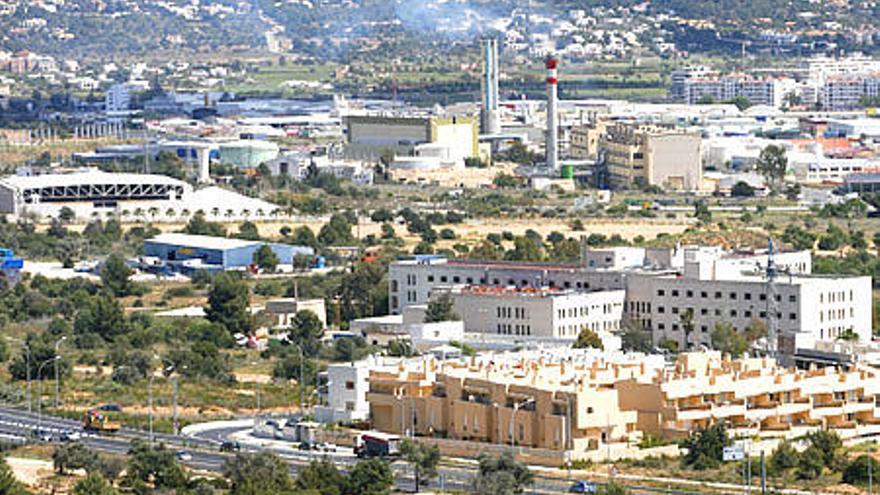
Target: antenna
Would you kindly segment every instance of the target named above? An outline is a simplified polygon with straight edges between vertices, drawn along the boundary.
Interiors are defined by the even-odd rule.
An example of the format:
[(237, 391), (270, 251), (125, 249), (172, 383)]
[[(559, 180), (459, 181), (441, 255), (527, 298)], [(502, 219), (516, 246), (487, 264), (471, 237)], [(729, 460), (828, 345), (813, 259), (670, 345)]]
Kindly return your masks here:
[(775, 284), (775, 281), (778, 274), (774, 258), (775, 246), (773, 242), (772, 237), (768, 237), (766, 275), (766, 311), (767, 331), (765, 351), (768, 356), (775, 358), (777, 353), (777, 312), (778, 308), (777, 301), (778, 296)]

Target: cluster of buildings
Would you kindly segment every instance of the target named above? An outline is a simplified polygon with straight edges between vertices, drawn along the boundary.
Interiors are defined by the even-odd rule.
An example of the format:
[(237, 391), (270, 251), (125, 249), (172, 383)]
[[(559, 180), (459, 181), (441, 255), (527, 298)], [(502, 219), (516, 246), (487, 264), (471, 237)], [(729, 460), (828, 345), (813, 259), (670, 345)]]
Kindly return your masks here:
[(863, 366), (798, 369), (782, 367), (770, 358), (750, 357), (735, 360), (716, 351), (685, 352), (669, 363), (660, 355), (628, 354), (557, 348), (481, 354), (472, 358), (437, 359), (433, 357), (404, 359), (374, 358), (346, 365), (331, 365), (328, 371), (327, 405), (321, 407), (323, 419), (337, 421), (368, 420), (373, 428), (386, 433), (417, 436), (423, 441), (437, 444), (447, 455), (467, 455), (510, 448), (531, 463), (558, 466), (572, 460), (603, 460), (678, 453), (678, 446), (642, 449), (638, 445), (647, 435), (672, 441), (713, 424), (726, 424), (731, 435), (765, 439), (795, 438), (817, 429), (831, 429), (845, 438), (877, 433), (880, 428), (880, 376), (876, 369)]
[(613, 348), (613, 337), (628, 321), (650, 332), (654, 346), (672, 340), (680, 350), (711, 346), (712, 332), (722, 323), (743, 334), (750, 326), (763, 325), (768, 332), (763, 345), (787, 356), (785, 362), (792, 363), (802, 359), (801, 350), (811, 351), (841, 338), (851, 338), (863, 343), (871, 342), (871, 277), (812, 275), (811, 254), (807, 251), (781, 253), (755, 252), (726, 252), (719, 248), (695, 247), (665, 248), (614, 248), (584, 251), (583, 264), (570, 265), (491, 262), (425, 257), (394, 262), (389, 267), (389, 307), (391, 314), (405, 314), (410, 307), (425, 305), (439, 294), (451, 294), (469, 340), (481, 343), (488, 337), (509, 342), (573, 342), (582, 330), (589, 328)]

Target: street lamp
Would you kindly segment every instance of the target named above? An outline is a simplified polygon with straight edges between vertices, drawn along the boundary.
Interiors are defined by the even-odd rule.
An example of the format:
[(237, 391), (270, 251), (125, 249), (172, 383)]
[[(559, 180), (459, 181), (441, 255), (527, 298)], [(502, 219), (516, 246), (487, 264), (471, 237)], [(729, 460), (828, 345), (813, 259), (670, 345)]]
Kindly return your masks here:
[(67, 339), (67, 336), (63, 336), (55, 342), (55, 355), (56, 357), (54, 367), (55, 387), (55, 391), (54, 406), (57, 410), (60, 404), (59, 402), (60, 388), (59, 369), (58, 362), (60, 359), (59, 349), (61, 344)]
[(511, 415), (510, 428), (510, 434), (511, 448), (514, 449), (515, 447), (515, 433), (514, 435), (515, 417), (517, 412), (519, 408), (535, 402), (535, 398), (531, 398), (516, 402), (513, 403), (513, 411)]
[(42, 425), (42, 386), (43, 382), (42, 377), (42, 371), (45, 366), (51, 363), (56, 363), (61, 357), (57, 355), (41, 363), (38, 367), (38, 371), (37, 376), (39, 380), (38, 397), (38, 429), (41, 429)]

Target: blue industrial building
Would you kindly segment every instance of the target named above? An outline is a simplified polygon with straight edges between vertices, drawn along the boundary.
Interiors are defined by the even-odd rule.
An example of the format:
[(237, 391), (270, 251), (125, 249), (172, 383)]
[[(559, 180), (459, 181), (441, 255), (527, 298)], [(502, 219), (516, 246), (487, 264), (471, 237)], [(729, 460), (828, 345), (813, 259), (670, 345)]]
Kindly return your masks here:
[(0, 248), (0, 272), (10, 285), (17, 283), (21, 277), (21, 271), (23, 267), (23, 259), (15, 255), (13, 250), (6, 248)]
[(189, 272), (201, 270), (211, 271), (245, 269), (252, 265), (254, 253), (263, 245), (268, 245), (276, 255), (281, 265), (292, 265), (295, 256), (300, 255), (314, 256), (314, 250), (310, 247), (226, 238), (175, 233), (165, 233), (144, 241), (144, 256), (154, 258), (174, 271)]

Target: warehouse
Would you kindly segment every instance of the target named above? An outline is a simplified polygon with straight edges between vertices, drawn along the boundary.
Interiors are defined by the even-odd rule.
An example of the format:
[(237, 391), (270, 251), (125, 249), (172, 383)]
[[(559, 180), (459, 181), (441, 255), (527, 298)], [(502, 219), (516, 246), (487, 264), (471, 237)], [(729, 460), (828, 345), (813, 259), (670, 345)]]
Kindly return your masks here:
[(249, 268), (253, 263), (254, 254), (262, 245), (268, 245), (277, 256), (281, 265), (292, 266), (295, 256), (300, 255), (314, 256), (314, 250), (309, 247), (226, 238), (172, 233), (165, 233), (144, 241), (144, 256), (158, 259), (158, 261), (166, 264), (175, 271), (190, 272), (201, 270), (239, 270)]

